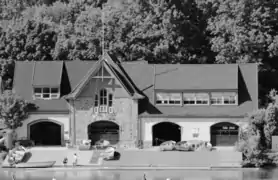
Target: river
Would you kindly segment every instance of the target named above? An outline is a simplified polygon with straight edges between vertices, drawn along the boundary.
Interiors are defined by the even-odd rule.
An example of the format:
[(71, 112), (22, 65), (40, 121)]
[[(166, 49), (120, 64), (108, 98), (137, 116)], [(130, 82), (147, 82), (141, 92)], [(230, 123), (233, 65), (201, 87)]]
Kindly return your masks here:
[(103, 170), (74, 169), (66, 170), (25, 170), (21, 169), (15, 170), (16, 169), (10, 170), (2, 169), (0, 172), (0, 180), (12, 180), (12, 174), (15, 174), (16, 180), (52, 180), (53, 176), (57, 180), (122, 180), (139, 180), (143, 179), (143, 175), (146, 174), (147, 180), (166, 180), (168, 177), (172, 180), (263, 180), (274, 180), (278, 179), (278, 169), (266, 170), (250, 169), (228, 170), (153, 170), (149, 171), (135, 170), (125, 170), (121, 171)]

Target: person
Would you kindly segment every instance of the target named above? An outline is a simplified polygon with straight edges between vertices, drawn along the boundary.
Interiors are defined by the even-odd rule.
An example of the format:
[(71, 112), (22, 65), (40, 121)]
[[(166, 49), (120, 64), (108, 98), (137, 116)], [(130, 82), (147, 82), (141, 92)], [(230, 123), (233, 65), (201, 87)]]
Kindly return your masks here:
[(77, 166), (78, 160), (77, 154), (75, 153), (74, 152), (73, 161), (73, 166)]
[(63, 161), (64, 166), (66, 166), (68, 162), (68, 158), (66, 156)]
[(147, 180), (146, 175), (144, 172), (143, 179), (143, 180)]

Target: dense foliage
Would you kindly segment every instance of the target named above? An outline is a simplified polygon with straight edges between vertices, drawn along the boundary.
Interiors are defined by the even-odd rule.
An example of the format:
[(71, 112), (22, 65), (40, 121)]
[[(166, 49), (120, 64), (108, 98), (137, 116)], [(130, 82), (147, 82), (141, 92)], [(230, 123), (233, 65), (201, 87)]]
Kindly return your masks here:
[(272, 164), (277, 164), (278, 161), (275, 160), (275, 157), (271, 157), (271, 141), (272, 135), (277, 135), (278, 123), (278, 96), (276, 91), (271, 91), (269, 96), (272, 101), (271, 101), (266, 109), (261, 109), (257, 111), (250, 113), (248, 117), (249, 121), (248, 125), (246, 127), (242, 127), (240, 131), (240, 139), (237, 145), (238, 150), (244, 154), (244, 158), (243, 165), (246, 166), (252, 166), (259, 167)]
[(37, 108), (33, 103), (25, 101), (22, 98), (15, 94), (9, 91), (5, 91), (5, 93), (0, 96), (0, 119), (4, 120), (4, 124), (5, 124), (7, 128), (11, 129), (15, 129), (22, 126), (22, 122), (28, 117), (29, 113), (31, 110), (35, 110)]
[[(244, 63), (255, 62), (260, 64), (260, 96), (262, 100), (270, 89), (278, 87), (277, 74), (278, 65), (275, 60), (278, 53), (277, 19), (278, 3), (272, 0), (266, 2), (262, 0), (145, 0), (39, 0), (0, 0), (0, 58), (10, 61), (34, 60), (38, 61), (49, 60), (96, 60), (102, 52), (102, 41), (106, 50), (114, 53), (122, 61), (146, 60), (153, 63)], [(1, 74), (6, 83), (6, 88), (11, 88), (12, 70), (1, 70), (7, 72)], [(3, 67), (12, 69), (14, 64), (9, 62)]]

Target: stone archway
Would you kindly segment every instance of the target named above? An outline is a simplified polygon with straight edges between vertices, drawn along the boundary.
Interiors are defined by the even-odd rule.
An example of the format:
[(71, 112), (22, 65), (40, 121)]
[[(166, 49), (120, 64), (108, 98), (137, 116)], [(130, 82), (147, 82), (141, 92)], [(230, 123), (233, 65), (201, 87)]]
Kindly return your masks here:
[(36, 146), (60, 146), (63, 144), (64, 140), (64, 134), (63, 136), (64, 130), (64, 125), (58, 121), (46, 119), (39, 119), (28, 124), (27, 127), (28, 139), (33, 140)]
[(165, 141), (171, 140), (176, 141), (176, 142), (181, 141), (181, 128), (178, 124), (170, 122), (161, 122), (156, 124), (152, 127), (152, 131), (153, 137), (152, 144), (153, 146), (157, 146), (164, 142)]
[(92, 140), (91, 141), (91, 144), (94, 145), (96, 141), (101, 140), (101, 139), (106, 140), (110, 142), (110, 144), (114, 145), (118, 143), (120, 138), (119, 135), (119, 129), (120, 129), (119, 125), (114, 122), (110, 121), (102, 120), (101, 121), (97, 121), (92, 123), (88, 125), (88, 139)]
[(239, 126), (233, 123), (227, 122), (219, 122), (221, 123), (217, 123), (211, 126), (210, 130), (211, 138), (211, 144), (214, 146), (234, 146), (235, 144), (238, 140), (239, 130)]

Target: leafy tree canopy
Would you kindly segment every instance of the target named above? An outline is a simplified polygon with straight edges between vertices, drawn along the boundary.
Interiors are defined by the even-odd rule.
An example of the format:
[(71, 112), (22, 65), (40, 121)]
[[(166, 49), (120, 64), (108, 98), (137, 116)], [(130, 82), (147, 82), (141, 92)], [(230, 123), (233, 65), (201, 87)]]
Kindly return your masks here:
[(103, 33), (104, 35), (104, 46), (106, 50), (115, 54), (122, 61), (146, 60), (152, 63), (244, 63), (255, 62), (260, 64), (260, 96), (264, 97), (272, 88), (278, 88), (278, 81), (274, 77), (278, 76), (278, 64), (275, 60), (278, 53), (277, 19), (278, 5), (275, 0), (266, 1), (260, 0), (143, 0), (45, 0), (38, 1), (30, 0), (0, 0), (0, 58), (19, 61), (28, 60), (96, 60), (102, 52)]
[(4, 94), (0, 96), (0, 119), (4, 120), (4, 124), (8, 127), (6, 128), (15, 129), (22, 126), (23, 121), (28, 117), (29, 113), (31, 110), (35, 110), (37, 107), (32, 103), (24, 100), (16, 94), (6, 90)]

